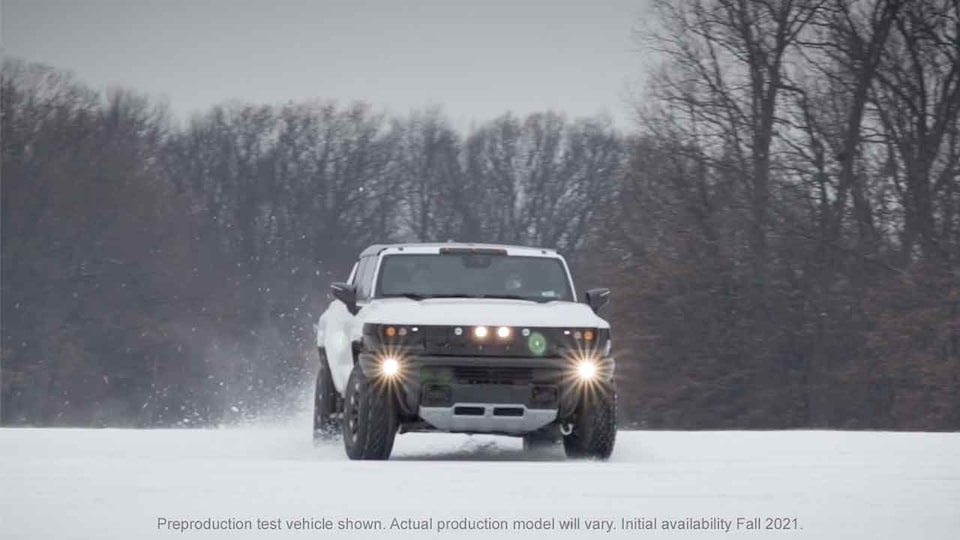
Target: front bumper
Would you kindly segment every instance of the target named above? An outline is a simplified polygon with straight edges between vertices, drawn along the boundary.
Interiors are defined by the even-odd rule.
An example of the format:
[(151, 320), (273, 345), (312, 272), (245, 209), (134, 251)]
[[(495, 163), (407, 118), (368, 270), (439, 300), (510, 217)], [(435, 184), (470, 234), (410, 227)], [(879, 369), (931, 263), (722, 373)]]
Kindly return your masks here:
[(454, 432), (520, 434), (535, 431), (557, 420), (569, 417), (576, 409), (582, 395), (590, 385), (612, 384), (614, 360), (609, 357), (596, 359), (599, 377), (589, 384), (583, 383), (577, 374), (575, 359), (552, 357), (437, 356), (417, 354), (398, 354), (394, 356), (401, 364), (396, 377), (385, 377), (381, 370), (384, 353), (359, 353), (359, 365), (368, 379), (390, 385), (394, 391), (405, 422), (412, 423), (421, 420), (437, 430)]

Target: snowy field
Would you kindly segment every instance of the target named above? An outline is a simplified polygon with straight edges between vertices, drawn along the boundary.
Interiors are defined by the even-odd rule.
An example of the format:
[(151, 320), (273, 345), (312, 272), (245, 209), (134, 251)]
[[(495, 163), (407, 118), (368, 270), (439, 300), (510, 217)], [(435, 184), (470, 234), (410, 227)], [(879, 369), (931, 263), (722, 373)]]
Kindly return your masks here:
[[(203, 430), (94, 430), (0, 429), (0, 535), (1, 539), (278, 538), (665, 538), (960, 539), (960, 434), (911, 434), (830, 432), (621, 432), (610, 462), (566, 462), (560, 449), (525, 455), (517, 439), (452, 435), (401, 435), (390, 462), (349, 462), (339, 444), (314, 449), (307, 426), (297, 422), (290, 425)], [(233, 530), (177, 530), (190, 524), (203, 526), (208, 517)], [(747, 529), (759, 517), (760, 530)], [(791, 527), (796, 530), (771, 530), (767, 526)], [(390, 528), (393, 524), (427, 530)]]

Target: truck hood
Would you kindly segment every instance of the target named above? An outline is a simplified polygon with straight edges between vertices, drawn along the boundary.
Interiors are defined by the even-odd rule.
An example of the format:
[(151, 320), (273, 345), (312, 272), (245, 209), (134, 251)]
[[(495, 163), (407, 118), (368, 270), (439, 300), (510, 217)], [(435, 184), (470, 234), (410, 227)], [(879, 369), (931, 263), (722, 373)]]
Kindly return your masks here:
[(376, 299), (365, 306), (358, 315), (362, 322), (411, 325), (491, 325), (546, 327), (584, 327), (609, 328), (608, 322), (597, 316), (586, 304), (560, 301), (541, 303), (510, 299), (479, 299), (445, 298), (426, 299), (418, 301), (404, 298)]

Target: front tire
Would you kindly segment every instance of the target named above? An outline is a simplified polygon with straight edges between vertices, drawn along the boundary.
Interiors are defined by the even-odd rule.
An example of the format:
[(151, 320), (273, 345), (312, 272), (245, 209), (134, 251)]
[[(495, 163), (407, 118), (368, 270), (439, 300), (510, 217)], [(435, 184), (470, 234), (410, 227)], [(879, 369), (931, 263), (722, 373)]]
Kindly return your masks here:
[(616, 391), (614, 386), (603, 386), (591, 391), (583, 397), (572, 421), (572, 432), (562, 438), (566, 455), (571, 458), (591, 458), (605, 460), (610, 457), (614, 448), (617, 430), (616, 421)]
[(398, 416), (395, 396), (389, 384), (381, 384), (376, 381), (371, 382), (363, 373), (359, 366), (354, 366), (349, 378), (345, 394), (342, 427), (345, 450), (349, 458), (355, 460), (384, 460), (389, 458), (398, 428)]
[(319, 349), (320, 366), (317, 375), (315, 388), (313, 434), (314, 445), (319, 445), (327, 442), (338, 434), (338, 417), (342, 411), (342, 402), (333, 384), (328, 361), (324, 349)]

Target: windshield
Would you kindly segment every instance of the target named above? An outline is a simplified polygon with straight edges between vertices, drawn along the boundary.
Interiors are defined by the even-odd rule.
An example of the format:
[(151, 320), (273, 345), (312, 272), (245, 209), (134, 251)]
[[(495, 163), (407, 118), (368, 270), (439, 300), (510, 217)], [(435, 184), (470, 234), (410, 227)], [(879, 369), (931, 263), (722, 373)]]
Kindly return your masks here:
[(406, 254), (385, 256), (382, 261), (376, 292), (377, 297), (405, 296), (416, 298), (439, 297), (469, 297), (516, 298), (536, 301), (573, 300), (565, 268), (559, 258), (457, 253), (459, 254)]

